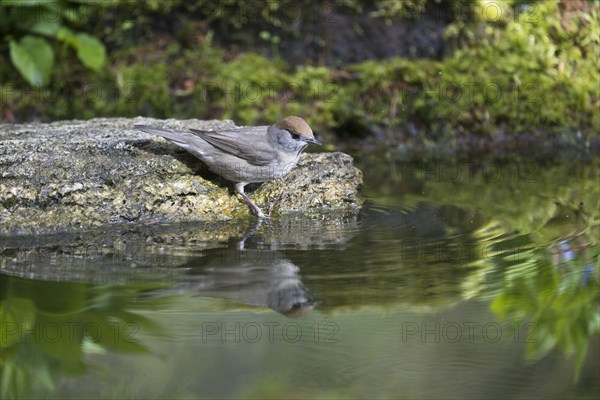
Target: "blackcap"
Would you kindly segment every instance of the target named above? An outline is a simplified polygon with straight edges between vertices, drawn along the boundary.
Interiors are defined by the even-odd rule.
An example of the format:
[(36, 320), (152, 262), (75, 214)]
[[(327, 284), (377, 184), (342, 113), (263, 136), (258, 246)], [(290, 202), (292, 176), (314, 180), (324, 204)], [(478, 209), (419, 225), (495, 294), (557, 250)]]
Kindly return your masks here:
[(270, 126), (243, 127), (220, 131), (207, 131), (192, 129), (188, 131), (176, 131), (144, 125), (134, 125), (136, 129), (163, 137), (187, 150), (203, 161), (211, 171), (224, 178), (235, 183), (235, 189), (260, 218), (267, 218), (260, 208), (244, 193), (244, 187), (250, 183), (271, 181), (284, 177), (297, 163), (301, 153), (309, 143), (320, 144), (314, 137), (312, 130), (302, 118), (295, 116), (290, 116)]

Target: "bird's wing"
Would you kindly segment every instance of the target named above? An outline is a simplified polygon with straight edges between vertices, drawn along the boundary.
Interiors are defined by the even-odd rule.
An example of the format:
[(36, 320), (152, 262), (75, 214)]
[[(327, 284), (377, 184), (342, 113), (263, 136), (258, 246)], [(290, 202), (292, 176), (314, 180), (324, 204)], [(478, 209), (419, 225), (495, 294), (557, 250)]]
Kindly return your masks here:
[[(215, 131), (206, 131), (194, 129), (189, 130), (216, 148), (242, 159), (253, 165), (260, 166), (270, 165), (277, 157), (276, 152), (268, 146), (263, 132), (249, 132), (246, 134), (241, 134), (239, 130)], [(264, 146), (255, 145), (262, 140), (265, 141)]]

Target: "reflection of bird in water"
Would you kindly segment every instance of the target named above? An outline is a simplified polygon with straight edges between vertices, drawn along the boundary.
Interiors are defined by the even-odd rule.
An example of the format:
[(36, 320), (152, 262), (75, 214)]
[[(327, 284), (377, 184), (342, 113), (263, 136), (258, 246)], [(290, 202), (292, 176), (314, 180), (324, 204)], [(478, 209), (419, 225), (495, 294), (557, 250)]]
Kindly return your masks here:
[[(202, 252), (202, 256), (193, 258), (178, 267), (187, 271), (185, 275), (177, 276), (177, 283), (168, 292), (174, 289), (183, 294), (188, 293), (228, 299), (245, 304), (260, 307), (268, 307), (289, 317), (299, 317), (308, 313), (320, 302), (313, 299), (311, 293), (304, 287), (298, 266), (281, 252), (291, 249), (300, 257), (305, 256), (310, 249), (321, 252), (325, 249), (338, 252), (340, 246), (348, 243), (359, 231), (356, 216), (342, 216), (321, 220), (293, 217), (284, 217), (266, 220), (258, 219), (250, 225), (239, 239), (230, 242), (228, 247), (207, 249)], [(270, 247), (264, 250), (255, 247)]]
[(282, 257), (280, 253), (268, 250), (241, 250), (231, 249), (210, 250), (203, 259), (203, 265), (192, 266), (185, 282), (176, 286), (181, 290), (192, 291), (198, 294), (218, 297), (253, 306), (262, 307), (268, 307), (282, 314), (293, 318), (303, 316), (312, 310), (318, 302), (312, 300), (299, 275), (299, 268), (289, 260)]

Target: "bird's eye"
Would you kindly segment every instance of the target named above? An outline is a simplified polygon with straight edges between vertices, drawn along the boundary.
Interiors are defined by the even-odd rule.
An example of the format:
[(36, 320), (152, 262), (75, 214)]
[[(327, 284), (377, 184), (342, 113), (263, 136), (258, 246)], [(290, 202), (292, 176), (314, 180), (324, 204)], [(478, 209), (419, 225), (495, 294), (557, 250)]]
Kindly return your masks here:
[(300, 137), (301, 136), (295, 133), (291, 132), (290, 133), (292, 138), (296, 140), (298, 140)]

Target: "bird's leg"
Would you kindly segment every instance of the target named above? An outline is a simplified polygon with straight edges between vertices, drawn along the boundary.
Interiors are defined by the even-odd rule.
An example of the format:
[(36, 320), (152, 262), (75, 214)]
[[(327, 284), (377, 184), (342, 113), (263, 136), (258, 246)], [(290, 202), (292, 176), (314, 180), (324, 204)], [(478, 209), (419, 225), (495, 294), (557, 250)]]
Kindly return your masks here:
[(235, 188), (236, 192), (240, 194), (246, 202), (257, 215), (260, 218), (268, 218), (255, 203), (246, 195), (244, 191), (244, 187), (246, 184), (245, 182), (241, 182), (236, 184), (235, 183)]
[(256, 234), (257, 231), (260, 227), (263, 221), (263, 219), (259, 218), (247, 228), (242, 237), (238, 243), (238, 250), (242, 251), (245, 250), (245, 241), (250, 237)]

